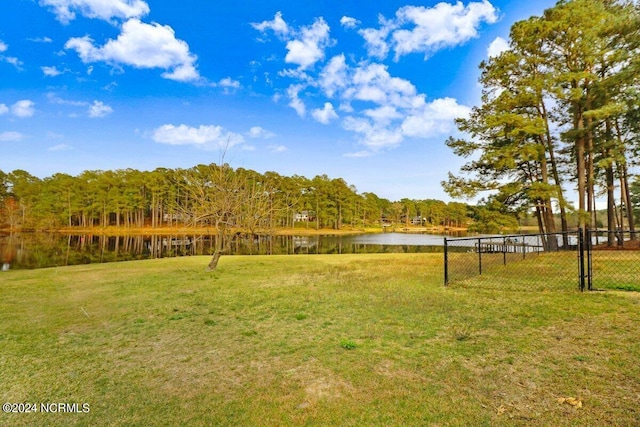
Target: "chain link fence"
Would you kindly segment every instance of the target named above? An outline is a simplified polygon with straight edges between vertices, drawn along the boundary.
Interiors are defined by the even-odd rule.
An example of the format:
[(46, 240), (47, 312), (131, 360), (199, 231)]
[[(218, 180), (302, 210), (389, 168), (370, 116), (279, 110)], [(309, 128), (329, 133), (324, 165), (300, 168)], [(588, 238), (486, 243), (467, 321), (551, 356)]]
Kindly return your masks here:
[(589, 264), (593, 286), (597, 289), (605, 289), (635, 291), (640, 291), (640, 233), (634, 231), (624, 230), (605, 231), (599, 230), (588, 230), (587, 235), (590, 246), (589, 255)]
[(558, 289), (575, 290), (577, 286), (580, 290), (609, 289), (640, 291), (640, 233), (625, 231), (574, 230), (575, 232), (445, 239), (445, 259), (444, 280), (446, 285), (455, 283), (465, 286), (494, 286), (524, 290), (553, 288)]
[(445, 285), (464, 282), (474, 277), (474, 282), (492, 286), (522, 288), (522, 283), (526, 284), (528, 289), (535, 287), (545, 288), (551, 286), (561, 286), (574, 290), (576, 285), (582, 288), (588, 286), (587, 275), (587, 265), (579, 262), (579, 253), (584, 244), (583, 235), (578, 231), (574, 232), (480, 237), (451, 239), (445, 238)]

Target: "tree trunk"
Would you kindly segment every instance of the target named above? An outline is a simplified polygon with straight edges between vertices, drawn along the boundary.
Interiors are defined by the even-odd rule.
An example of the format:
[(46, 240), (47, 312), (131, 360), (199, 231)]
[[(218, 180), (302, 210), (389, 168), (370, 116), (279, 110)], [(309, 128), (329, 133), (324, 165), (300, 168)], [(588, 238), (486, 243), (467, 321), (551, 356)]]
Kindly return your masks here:
[(67, 189), (67, 196), (68, 216), (68, 224), (70, 228), (72, 225), (72, 221), (71, 202), (71, 193), (70, 189)]
[(222, 255), (222, 251), (217, 249), (216, 249), (207, 267), (207, 271), (212, 271), (216, 270), (219, 260)]
[[(638, 240), (635, 231), (635, 221), (633, 207), (631, 199), (626, 159), (622, 159), (624, 160), (618, 164), (618, 168), (620, 176), (621, 186), (621, 191), (622, 195), (621, 200), (625, 205), (627, 212), (627, 216), (631, 240), (633, 241)], [(620, 129), (619, 123), (615, 120), (616, 138), (619, 146), (624, 148), (624, 143), (622, 139), (622, 133)], [(625, 156), (624, 149), (623, 150), (623, 156)]]
[(221, 221), (216, 221), (215, 228), (216, 226), (217, 234), (215, 237), (215, 248), (214, 253), (207, 267), (207, 271), (213, 271), (217, 268), (218, 262), (221, 256), (230, 248), (231, 244), (231, 240), (227, 235), (227, 227), (225, 223)]
[(583, 130), (583, 121), (580, 113), (575, 113), (575, 127), (579, 133), (576, 142), (577, 179), (579, 227), (584, 227), (586, 224), (585, 218), (586, 206), (586, 200), (585, 196), (586, 192), (586, 179), (585, 156), (585, 140), (582, 134)]
[(556, 188), (559, 205), (561, 221), (561, 230), (563, 233), (563, 246), (568, 246), (568, 224), (565, 205), (566, 205), (562, 187), (562, 183), (558, 169), (558, 165), (556, 160), (551, 131), (548, 120), (548, 115), (545, 102), (542, 100), (541, 105), (542, 115), (545, 123), (546, 135), (546, 140), (547, 150), (549, 154), (549, 159), (551, 166), (552, 173)]
[[(546, 196), (540, 199), (539, 203), (542, 203), (546, 233), (555, 233), (556, 231), (555, 220), (553, 214), (552, 202), (550, 196)], [(548, 170), (548, 166), (546, 156), (547, 155), (543, 153), (540, 160), (540, 169), (542, 182), (546, 185), (549, 185)], [(550, 246), (549, 249), (553, 251), (557, 250), (557, 239), (553, 236), (549, 241)], [(545, 241), (545, 247), (547, 246)]]
[(608, 165), (605, 172), (606, 176), (607, 194), (607, 212), (608, 234), (607, 245), (611, 248), (614, 244), (615, 240), (615, 236), (614, 232), (616, 228), (616, 222), (614, 192), (614, 176), (613, 169), (612, 165)]
[(541, 212), (540, 205), (536, 203), (535, 214), (537, 220), (538, 226), (540, 233), (544, 233), (544, 226)]
[(621, 164), (621, 187), (623, 187), (624, 195), (624, 201), (627, 211), (627, 217), (631, 240), (634, 241), (638, 239), (635, 232), (635, 221), (633, 207), (631, 200), (630, 190), (629, 188), (627, 168), (626, 164)]

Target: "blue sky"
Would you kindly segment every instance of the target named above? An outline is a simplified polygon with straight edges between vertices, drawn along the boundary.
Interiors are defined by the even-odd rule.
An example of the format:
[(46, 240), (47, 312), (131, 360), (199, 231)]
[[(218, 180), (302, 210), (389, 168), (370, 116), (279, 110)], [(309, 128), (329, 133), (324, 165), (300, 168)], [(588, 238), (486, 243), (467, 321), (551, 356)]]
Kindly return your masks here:
[(486, 0), (453, 2), (423, 1), (253, 1), (226, 2), (206, 0), (3, 0), (0, 6), (0, 170), (23, 169), (41, 178), (60, 171), (75, 175), (87, 169), (125, 169), (183, 168), (219, 161), (226, 149), (224, 160), (234, 166), (289, 175), (342, 177), (360, 192), (373, 192), (390, 200), (435, 198), (449, 200), (440, 185), (449, 171), (456, 172), (464, 160), (455, 157), (443, 143), (455, 130), (453, 118), (463, 116), (479, 101), (478, 63), (504, 46), (512, 23), (541, 13), (556, 2), (549, 0), (524, 1)]

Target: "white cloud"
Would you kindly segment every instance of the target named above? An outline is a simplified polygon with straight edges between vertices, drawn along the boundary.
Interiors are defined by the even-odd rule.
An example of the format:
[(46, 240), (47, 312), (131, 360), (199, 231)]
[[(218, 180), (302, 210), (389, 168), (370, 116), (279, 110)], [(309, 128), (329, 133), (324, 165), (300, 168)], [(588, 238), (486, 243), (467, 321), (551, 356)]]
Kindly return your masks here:
[(360, 22), (354, 18), (352, 17), (344, 16), (340, 19), (340, 23), (343, 27), (348, 28), (354, 28), (358, 26)]
[(88, 18), (94, 18), (109, 21), (114, 18), (125, 19), (141, 17), (149, 13), (150, 9), (147, 3), (141, 0), (40, 0), (40, 4), (50, 7), (55, 15), (57, 20), (64, 24), (67, 24), (76, 18), (76, 11)]
[(41, 69), (43, 72), (45, 76), (51, 77), (55, 77), (62, 74), (63, 72), (58, 70), (56, 66), (48, 67), (50, 66), (42, 66)]
[(339, 117), (335, 111), (333, 105), (329, 102), (325, 102), (323, 109), (316, 109), (312, 111), (312, 115), (315, 120), (323, 124), (329, 124), (331, 120), (337, 119)]
[(487, 56), (491, 58), (491, 57), (495, 57), (499, 56), (503, 52), (509, 50), (509, 42), (501, 37), (497, 37), (493, 41), (489, 46), (487, 50)]
[(221, 126), (207, 125), (202, 125), (196, 128), (182, 124), (177, 127), (169, 123), (159, 127), (153, 131), (152, 138), (155, 142), (172, 145), (192, 145), (203, 148), (227, 148), (244, 142), (243, 136), (235, 133), (226, 131)]
[(455, 131), (454, 119), (459, 118), (465, 118), (469, 116), (471, 109), (466, 106), (458, 104), (456, 100), (452, 98), (441, 98), (425, 104), (416, 109), (408, 116), (404, 120), (401, 126), (402, 131), (404, 135), (409, 137), (428, 138), (449, 133)]
[(275, 16), (274, 20), (251, 24), (253, 28), (263, 33), (269, 30), (273, 31), (276, 35), (286, 41), (286, 45), (287, 53), (285, 57), (285, 62), (298, 65), (298, 70), (301, 71), (307, 69), (324, 58), (324, 50), (336, 42), (329, 37), (330, 28), (323, 18), (317, 18), (311, 25), (302, 27), (298, 30), (291, 29), (283, 19), (281, 12), (277, 12)]
[(270, 151), (274, 153), (278, 153), (287, 151), (287, 147), (283, 145), (269, 145), (268, 147)]
[(321, 71), (318, 83), (328, 97), (333, 97), (334, 93), (345, 88), (348, 84), (348, 76), (347, 74), (348, 68), (346, 64), (344, 53), (332, 58), (322, 71)]
[(373, 109), (368, 109), (363, 112), (366, 116), (370, 117), (377, 125), (387, 126), (395, 120), (399, 119), (403, 117), (403, 115), (399, 113), (395, 107), (390, 106), (386, 105)]
[(344, 93), (345, 97), (362, 101), (368, 101), (376, 103), (380, 105), (391, 105), (399, 107), (409, 107), (416, 95), (416, 88), (407, 80), (391, 76), (386, 65), (374, 63), (372, 64), (364, 64), (353, 70), (353, 75), (349, 78), (351, 85)]
[(20, 118), (27, 118), (33, 116), (35, 112), (34, 106), (34, 102), (30, 100), (20, 100), (12, 105), (11, 110), (12, 114)]
[(496, 8), (487, 0), (481, 2), (473, 2), (465, 6), (459, 1), (454, 5), (442, 2), (431, 8), (406, 6), (398, 10), (396, 14), (400, 22), (408, 22), (416, 26), (410, 30), (399, 29), (393, 33), (395, 56), (396, 60), (401, 56), (409, 53), (422, 52), (427, 56), (433, 52), (443, 48), (458, 45), (478, 36), (478, 28), (482, 22), (495, 23), (498, 18)]
[(72, 149), (72, 147), (68, 145), (64, 144), (58, 144), (48, 148), (48, 151), (68, 151)]
[(39, 38), (28, 38), (29, 41), (40, 43), (52, 43), (53, 40), (51, 38), (47, 37), (43, 37)]
[(286, 77), (300, 80), (305, 81), (311, 81), (312, 79), (309, 75), (309, 74), (299, 68), (297, 69), (285, 69), (278, 72), (279, 77)]
[(339, 109), (340, 111), (348, 113), (352, 113), (355, 111), (351, 104), (347, 102), (344, 102), (340, 104)]
[(253, 126), (255, 127), (251, 127), (249, 131), (247, 132), (247, 136), (254, 139), (257, 138), (262, 138), (267, 139), (272, 138), (276, 136), (275, 134), (267, 130), (266, 130), (259, 126)]
[[(398, 146), (406, 137), (426, 139), (438, 137), (455, 130), (454, 119), (460, 117), (467, 117), (470, 111), (469, 107), (459, 105), (454, 98), (437, 99), (426, 103), (426, 95), (418, 93), (411, 82), (390, 75), (386, 66), (382, 64), (364, 64), (346, 70), (348, 85), (338, 95), (348, 103), (342, 104), (348, 106), (354, 111), (342, 123), (343, 128), (356, 134), (359, 143), (367, 147), (365, 151), (348, 155), (353, 156), (371, 155), (381, 150)], [(373, 104), (375, 108), (367, 108), (357, 111), (351, 106), (355, 101)], [(341, 110), (346, 110), (341, 105)]]
[(89, 105), (89, 103), (85, 101), (76, 101), (66, 100), (59, 97), (59, 96), (52, 92), (47, 92), (46, 96), (49, 102), (53, 104), (65, 105), (78, 106), (85, 106)]
[(364, 39), (369, 55), (379, 59), (384, 59), (390, 50), (394, 49), (396, 62), (401, 56), (413, 53), (422, 53), (427, 57), (439, 50), (462, 44), (478, 36), (478, 29), (483, 22), (491, 24), (498, 20), (497, 9), (487, 0), (480, 2), (472, 2), (465, 6), (460, 0), (453, 4), (442, 2), (432, 7), (416, 6), (405, 6), (397, 10), (395, 19), (389, 20), (379, 17), (380, 29), (369, 28), (358, 31)]
[(229, 77), (220, 80), (217, 84), (215, 83), (211, 86), (215, 86), (222, 87), (225, 94), (229, 94), (233, 93), (238, 89), (242, 86), (241, 85), (239, 81), (234, 80)]
[(24, 65), (24, 63), (17, 58), (15, 57), (4, 56), (0, 56), (0, 60), (1, 60), (10, 64), (20, 71), (22, 71), (22, 65)]
[(136, 68), (159, 68), (167, 70), (161, 76), (167, 79), (182, 81), (195, 81), (201, 79), (195, 67), (196, 57), (189, 52), (189, 47), (186, 42), (175, 38), (175, 34), (172, 28), (155, 23), (147, 24), (135, 19), (129, 19), (122, 27), (122, 31), (116, 40), (109, 40), (104, 46), (96, 47), (93, 40), (88, 36), (77, 38), (71, 38), (65, 45), (65, 49), (71, 49), (76, 51), (84, 63), (89, 63), (103, 61), (116, 66), (122, 64), (132, 66)]
[[(18, 70), (22, 71), (22, 68), (23, 62), (21, 61), (17, 58), (8, 56), (0, 55), (0, 61), (8, 63), (15, 66)], [(0, 40), (0, 53), (5, 52), (7, 51), (9, 46), (7, 44)]]
[(251, 26), (255, 29), (263, 33), (269, 30), (273, 31), (276, 35), (281, 36), (286, 36), (290, 31), (288, 26), (282, 17), (282, 14), (279, 10), (272, 21), (264, 21), (260, 23), (251, 23)]
[(5, 104), (0, 104), (0, 115), (2, 115), (8, 113), (10, 111), (9, 107)]
[(218, 85), (222, 87), (238, 89), (241, 86), (239, 81), (234, 80), (229, 77), (222, 79), (218, 82)]
[[(295, 70), (287, 69), (279, 72), (279, 76), (293, 79), (285, 93), (278, 93), (273, 97), (276, 102), (285, 94), (289, 104), (301, 118), (307, 113), (306, 96), (323, 96), (336, 102), (324, 101), (321, 108), (311, 109), (311, 116), (320, 123), (327, 124), (339, 119), (336, 108), (346, 116), (340, 122), (343, 129), (353, 133), (354, 140), (365, 149), (346, 154), (351, 157), (369, 156), (397, 146), (408, 138), (428, 139), (439, 138), (455, 130), (454, 118), (468, 116), (470, 109), (451, 98), (436, 99), (428, 102), (425, 94), (419, 92), (411, 81), (391, 75), (388, 66), (368, 60), (353, 64), (353, 58), (342, 54), (332, 57), (320, 71), (298, 60), (299, 68)], [(366, 39), (369, 53), (375, 56), (384, 57), (393, 49), (399, 56), (411, 52), (422, 52), (426, 55), (448, 43), (460, 43), (477, 34), (478, 23), (493, 20), (495, 10), (487, 0), (464, 7), (460, 2), (454, 5), (442, 3), (430, 9), (407, 7), (400, 9), (394, 21), (379, 17), (380, 29), (366, 29), (358, 32)], [(399, 45), (394, 37), (408, 25), (420, 43)], [(290, 28), (289, 39), (284, 39), (289, 49), (292, 40), (300, 39), (298, 32)], [(452, 30), (450, 39), (438, 33), (440, 27)], [(421, 32), (429, 28), (433, 30), (432, 39), (425, 39)], [(451, 18), (452, 22), (430, 22), (436, 18)], [(324, 34), (328, 38), (328, 25)], [(311, 59), (307, 64), (316, 64)], [(317, 19), (316, 24), (325, 22)]]
[(343, 155), (344, 157), (357, 158), (369, 157), (376, 153), (373, 153), (375, 152), (364, 150), (360, 151), (351, 153), (346, 153)]
[(300, 31), (298, 38), (289, 41), (286, 45), (288, 52), (285, 58), (285, 62), (290, 63), (297, 64), (300, 70), (306, 69), (313, 65), (320, 60), (324, 59), (324, 50), (333, 43), (329, 36), (330, 28), (322, 18), (318, 18), (311, 26), (303, 27)]
[[(445, 119), (418, 115), (409, 115), (405, 112), (398, 112), (392, 116), (374, 116), (368, 121), (363, 118), (352, 118), (348, 121), (343, 122), (343, 127), (359, 135), (359, 142), (374, 152), (396, 147), (407, 138), (431, 139), (435, 137), (444, 136), (448, 133), (455, 131), (454, 120), (457, 116)], [(367, 115), (376, 114), (382, 114), (388, 108), (375, 110), (369, 110)]]
[(359, 135), (359, 142), (375, 152), (379, 150), (394, 147), (400, 144), (403, 140), (402, 132), (398, 128), (380, 126), (365, 118), (353, 117), (347, 117), (342, 124), (344, 129), (354, 132)]
[(14, 142), (22, 140), (25, 136), (22, 134), (18, 132), (12, 131), (3, 131), (5, 132), (0, 132), (0, 142)]
[(287, 90), (287, 94), (290, 100), (288, 105), (293, 108), (300, 117), (304, 117), (306, 113), (306, 107), (303, 101), (299, 97), (299, 92), (304, 89), (304, 85), (291, 85)]
[(94, 118), (102, 118), (107, 116), (113, 112), (113, 109), (109, 106), (100, 101), (94, 100), (88, 111), (89, 117)]
[(110, 82), (110, 83), (104, 86), (103, 89), (107, 91), (112, 92), (118, 85), (118, 83), (116, 82)]
[(384, 59), (388, 55), (389, 49), (389, 45), (386, 40), (391, 32), (396, 27), (392, 20), (387, 20), (381, 15), (379, 15), (379, 23), (381, 27), (380, 29), (369, 28), (360, 30), (359, 33), (365, 40), (365, 45), (368, 51), (368, 55), (379, 59)]

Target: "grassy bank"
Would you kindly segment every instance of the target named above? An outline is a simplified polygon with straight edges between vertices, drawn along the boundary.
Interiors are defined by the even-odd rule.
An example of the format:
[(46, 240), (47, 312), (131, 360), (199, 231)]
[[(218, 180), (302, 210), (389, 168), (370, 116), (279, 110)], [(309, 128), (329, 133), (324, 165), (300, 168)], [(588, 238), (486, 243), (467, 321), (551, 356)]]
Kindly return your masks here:
[[(580, 294), (573, 283), (518, 288), (516, 280), (507, 290), (487, 285), (487, 277), (448, 288), (442, 286), (442, 256), (418, 254), (379, 255), (351, 255), (222, 257), (218, 272), (205, 273), (206, 257), (178, 258), (0, 273), (0, 401), (5, 402), (55, 402), (89, 404), (89, 413), (0, 413), (0, 425), (194, 425), (198, 426), (369, 425), (637, 425), (640, 421), (640, 299), (637, 293), (608, 291)], [(522, 263), (523, 275), (540, 274), (533, 264)]]

